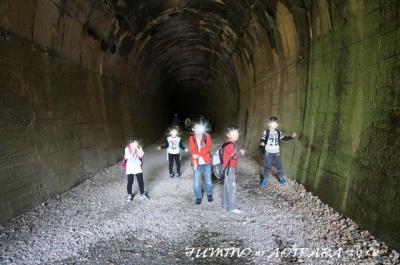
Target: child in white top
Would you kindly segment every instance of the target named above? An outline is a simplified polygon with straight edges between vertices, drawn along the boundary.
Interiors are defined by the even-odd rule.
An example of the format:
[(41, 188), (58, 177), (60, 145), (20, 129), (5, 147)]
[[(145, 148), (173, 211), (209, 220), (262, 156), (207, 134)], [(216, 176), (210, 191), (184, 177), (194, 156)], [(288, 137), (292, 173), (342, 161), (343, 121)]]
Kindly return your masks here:
[[(178, 135), (178, 127), (175, 126), (170, 129), (170, 135), (166, 140), (164, 145), (157, 147), (158, 150), (165, 149), (166, 147), (167, 151), (169, 164), (169, 173), (171, 178), (175, 177), (180, 177), (181, 173), (180, 167), (181, 168), (180, 162), (181, 156), (180, 154), (181, 150), (188, 151), (188, 149), (184, 147), (184, 146), (181, 139)], [(176, 164), (176, 172), (174, 175), (173, 168), (174, 160)]]
[(145, 194), (144, 187), (143, 175), (142, 166), (143, 162), (142, 159), (144, 155), (143, 148), (139, 144), (137, 137), (131, 137), (128, 142), (128, 144), (125, 149), (125, 153), (124, 158), (126, 161), (126, 173), (128, 181), (127, 186), (128, 197), (128, 201), (131, 201), (133, 197), (132, 194), (132, 188), (134, 181), (134, 176), (136, 176), (139, 186), (140, 195), (140, 199), (148, 199), (147, 195)]

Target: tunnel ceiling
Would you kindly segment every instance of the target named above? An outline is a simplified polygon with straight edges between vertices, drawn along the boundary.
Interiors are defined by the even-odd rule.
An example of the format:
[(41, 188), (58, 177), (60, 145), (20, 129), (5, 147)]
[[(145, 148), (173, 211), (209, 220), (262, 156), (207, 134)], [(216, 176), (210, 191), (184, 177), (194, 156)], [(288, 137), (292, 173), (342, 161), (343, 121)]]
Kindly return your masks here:
[[(252, 25), (257, 20), (268, 38), (272, 48), (276, 47), (276, 39), (277, 29), (275, 22), (277, 1), (260, 1), (254, 0), (244, 1), (202, 0), (194, 1), (172, 0), (113, 0), (108, 1), (97, 1), (90, 12), (86, 29), (102, 42), (102, 47), (120, 55), (134, 65), (138, 82), (148, 81), (154, 89), (159, 89), (175, 87), (191, 89), (198, 88), (216, 89), (220, 85), (221, 76), (227, 77), (232, 82), (228, 85), (233, 89), (238, 87), (235, 70), (232, 64), (232, 55), (236, 54), (243, 59), (250, 55), (259, 32), (254, 32)], [(302, 5), (302, 1), (294, 1), (296, 6)], [(289, 2), (284, 3), (290, 8), (293, 4)]]

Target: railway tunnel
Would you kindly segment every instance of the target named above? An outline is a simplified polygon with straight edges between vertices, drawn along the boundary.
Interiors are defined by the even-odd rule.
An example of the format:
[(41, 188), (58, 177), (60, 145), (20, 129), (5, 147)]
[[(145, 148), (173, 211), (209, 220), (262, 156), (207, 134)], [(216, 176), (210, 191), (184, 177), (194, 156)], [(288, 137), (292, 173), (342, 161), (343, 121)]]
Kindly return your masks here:
[(119, 161), (126, 139), (134, 133), (147, 145), (160, 139), (173, 114), (178, 113), (183, 118), (187, 116), (212, 115), (216, 121), (216, 132), (221, 131), (227, 123), (237, 123), (241, 131), (241, 143), (252, 155), (257, 156), (259, 137), (269, 116), (278, 115), (282, 129), (298, 132), (298, 140), (285, 146), (282, 155), (288, 174), (323, 201), (387, 242), (391, 247), (399, 249), (400, 231), (400, 151), (400, 92), (399, 88), (400, 6), (398, 1), (268, 0), (83, 0), (5, 0), (0, 2), (0, 88), (1, 98), (0, 219), (2, 223), (34, 207), (52, 195), (63, 192), (91, 177), (98, 171)]

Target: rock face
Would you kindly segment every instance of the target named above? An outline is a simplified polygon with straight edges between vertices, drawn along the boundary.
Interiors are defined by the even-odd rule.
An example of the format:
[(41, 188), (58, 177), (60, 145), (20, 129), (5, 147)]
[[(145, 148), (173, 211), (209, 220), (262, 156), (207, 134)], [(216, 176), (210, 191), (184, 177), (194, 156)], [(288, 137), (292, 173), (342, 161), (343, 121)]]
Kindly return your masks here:
[(189, 115), (212, 114), (217, 122), (217, 129), (221, 129), (226, 123), (236, 121), (242, 128), (244, 146), (256, 153), (259, 135), (265, 126), (266, 117), (276, 115), (280, 116), (282, 129), (299, 132), (299, 140), (282, 146), (285, 165), (289, 174), (324, 201), (396, 248), (400, 248), (400, 219), (399, 142), (400, 129), (399, 94), (399, 1), (299, 1), (169, 0), (107, 1), (5, 0), (0, 3), (0, 59), (1, 127), (0, 208), (2, 212), (0, 220), (4, 221), (40, 201), (49, 194), (65, 190), (101, 168), (115, 162), (127, 136), (134, 131), (149, 142), (161, 136), (162, 126), (173, 112)]
[(154, 141), (162, 129), (160, 121), (164, 118), (161, 109), (154, 108), (148, 101), (155, 105), (159, 105), (160, 97), (154, 94), (146, 93), (143, 88), (137, 91), (131, 67), (119, 57), (102, 51), (101, 44), (83, 32), (84, 26), (80, 20), (85, 8), (71, 4), (71, 9), (64, 9), (51, 1), (37, 1), (36, 5), (21, 1), (3, 1), (0, 5), (0, 25), (4, 27), (0, 40), (0, 92), (1, 96), (0, 111), (0, 147), (1, 151), (0, 164), (0, 221), (2, 222), (36, 204), (51, 194), (64, 191), (79, 183), (99, 170), (116, 163), (122, 155), (122, 149), (128, 137), (134, 134), (142, 136), (144, 142)]

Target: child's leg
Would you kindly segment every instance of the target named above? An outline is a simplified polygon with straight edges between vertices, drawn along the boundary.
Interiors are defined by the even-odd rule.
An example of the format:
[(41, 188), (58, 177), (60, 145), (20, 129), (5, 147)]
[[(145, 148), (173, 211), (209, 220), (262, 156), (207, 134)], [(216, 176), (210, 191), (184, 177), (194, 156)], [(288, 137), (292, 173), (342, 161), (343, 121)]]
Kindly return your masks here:
[(169, 168), (169, 174), (173, 174), (173, 163), (174, 161), (173, 156), (172, 154), (168, 154)]
[(196, 199), (200, 199), (202, 198), (201, 183), (201, 176), (202, 172), (200, 168), (203, 166), (198, 166), (196, 170), (194, 172), (194, 183), (193, 190), (194, 188), (195, 197)]
[(176, 167), (178, 175), (179, 174), (181, 173), (181, 169), (180, 158), (180, 154), (176, 154), (175, 157)]
[(236, 188), (235, 173), (235, 169), (230, 168), (225, 175), (224, 184), (224, 208), (228, 210), (233, 210), (237, 209), (236, 202)]
[(134, 176), (133, 174), (129, 174), (128, 176), (127, 174), (127, 181), (128, 179), (127, 186), (127, 190), (128, 194), (132, 195), (132, 188), (134, 180)]
[(212, 187), (211, 170), (211, 164), (206, 164), (208, 165), (204, 165), (204, 170), (203, 172), (205, 180), (205, 191), (208, 196), (212, 196)]
[(277, 154), (274, 158), (274, 166), (275, 166), (277, 170), (277, 174), (279, 178), (280, 181), (283, 182), (285, 181), (285, 178), (284, 171), (282, 163), (280, 154)]
[(146, 192), (144, 192), (144, 188), (143, 173), (138, 173), (140, 174), (136, 174), (137, 182), (138, 180), (140, 194), (142, 195)]
[(272, 161), (272, 155), (268, 153), (266, 153), (264, 157), (264, 170), (263, 177), (264, 177), (261, 183), (262, 186), (266, 186), (268, 184), (269, 180), (269, 174), (271, 169)]

